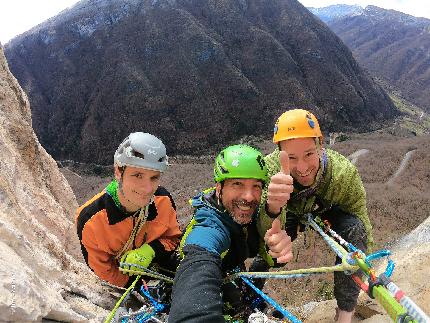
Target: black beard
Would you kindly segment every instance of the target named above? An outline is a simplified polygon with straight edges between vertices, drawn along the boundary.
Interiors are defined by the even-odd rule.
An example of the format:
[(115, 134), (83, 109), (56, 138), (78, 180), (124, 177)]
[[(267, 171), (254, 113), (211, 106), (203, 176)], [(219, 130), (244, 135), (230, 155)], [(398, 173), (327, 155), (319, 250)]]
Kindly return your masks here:
[[(242, 200), (233, 200), (230, 205), (227, 205), (226, 208), (231, 217), (232, 217), (233, 221), (241, 225), (245, 225), (251, 222), (252, 220), (252, 214), (248, 219), (239, 215), (237, 215), (232, 211), (238, 208), (238, 206), (248, 206), (253, 212), (251, 213), (254, 214), (259, 204), (256, 200), (249, 202)], [(247, 219), (246, 220), (246, 222), (241, 220)]]
[(258, 206), (259, 204), (256, 200), (249, 202), (242, 200), (233, 200), (232, 203), (233, 206), (236, 207), (241, 206), (245, 206), (250, 207), (250, 208), (255, 210)]

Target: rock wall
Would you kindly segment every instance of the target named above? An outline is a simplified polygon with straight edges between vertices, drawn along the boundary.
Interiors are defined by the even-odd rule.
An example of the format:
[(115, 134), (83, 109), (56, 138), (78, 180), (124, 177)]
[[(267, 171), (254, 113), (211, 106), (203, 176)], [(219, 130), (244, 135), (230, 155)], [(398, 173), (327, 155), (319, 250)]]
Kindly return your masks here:
[(1, 45), (0, 47), (0, 278), (0, 321), (39, 321), (43, 318), (61, 321), (79, 321), (100, 320), (108, 312), (99, 306), (108, 308), (112, 306), (112, 299), (99, 283), (98, 279), (82, 262), (73, 222), (73, 215), (78, 204), (69, 185), (58, 169), (56, 163), (41, 146), (32, 128), (30, 109), (28, 100), (18, 83), (10, 72)]

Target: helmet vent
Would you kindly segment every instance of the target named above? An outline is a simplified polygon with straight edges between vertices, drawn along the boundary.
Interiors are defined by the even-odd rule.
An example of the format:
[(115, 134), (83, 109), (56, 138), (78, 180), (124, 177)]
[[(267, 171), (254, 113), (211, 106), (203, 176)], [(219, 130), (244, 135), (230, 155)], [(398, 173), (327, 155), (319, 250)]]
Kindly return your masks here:
[(133, 150), (132, 151), (133, 155), (136, 157), (143, 159), (145, 159), (144, 155), (140, 153)]
[(219, 165), (219, 167), (221, 171), (222, 174), (226, 174), (230, 172), (229, 171), (221, 165)]
[(219, 168), (222, 174), (226, 174), (229, 173), (228, 169), (223, 166), (224, 164), (225, 166), (225, 157), (224, 152), (222, 152), (219, 157), (220, 157), (221, 161), (221, 163), (218, 163)]
[(262, 171), (263, 170), (265, 169), (265, 162), (262, 156), (263, 155), (258, 155), (256, 159)]

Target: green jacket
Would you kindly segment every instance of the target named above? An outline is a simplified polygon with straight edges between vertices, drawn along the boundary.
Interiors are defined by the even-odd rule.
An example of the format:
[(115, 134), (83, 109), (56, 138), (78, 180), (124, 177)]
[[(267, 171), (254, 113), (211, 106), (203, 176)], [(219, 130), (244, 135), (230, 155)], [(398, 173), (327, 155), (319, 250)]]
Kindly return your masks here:
[[(316, 200), (323, 204), (326, 210), (334, 206), (338, 207), (343, 211), (358, 217), (364, 225), (367, 235), (368, 252), (373, 247), (372, 227), (367, 213), (366, 200), (366, 194), (360, 176), (356, 167), (346, 158), (340, 154), (330, 149), (324, 149), (320, 163), (320, 168), (316, 177), (315, 183), (309, 187), (303, 188), (299, 191), (298, 185), (295, 182), (293, 192), (287, 206), (282, 209), (280, 218), (282, 226), (285, 226), (288, 210), (288, 216), (294, 216), (299, 218), (300, 222), (305, 223), (306, 220), (305, 215), (310, 212), (316, 213)], [(265, 207), (267, 196), (267, 186), (263, 192), (259, 210), (258, 229), (261, 236), (271, 227), (272, 219), (266, 214)], [(277, 149), (265, 157), (269, 178), (280, 171), (279, 150)]]

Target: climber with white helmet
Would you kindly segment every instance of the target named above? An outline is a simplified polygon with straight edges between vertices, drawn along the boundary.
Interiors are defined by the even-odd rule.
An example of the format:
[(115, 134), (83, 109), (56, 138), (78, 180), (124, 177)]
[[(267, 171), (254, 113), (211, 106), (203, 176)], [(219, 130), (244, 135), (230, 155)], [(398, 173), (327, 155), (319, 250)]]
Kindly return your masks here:
[(165, 146), (160, 139), (148, 133), (136, 132), (130, 134), (119, 146), (114, 155), (114, 174), (115, 178), (106, 188), (84, 204), (77, 210), (76, 219), (77, 231), (81, 246), (82, 253), (87, 264), (98, 277), (114, 285), (122, 287), (127, 286), (133, 281), (130, 276), (121, 272), (119, 268), (120, 263), (128, 264), (127, 269), (135, 269), (146, 268), (152, 263), (156, 263), (167, 269), (175, 269), (177, 264), (175, 250), (178, 245), (181, 234), (177, 220), (175, 204), (170, 194), (166, 189), (159, 185), (162, 173), (166, 171), (168, 164)]

